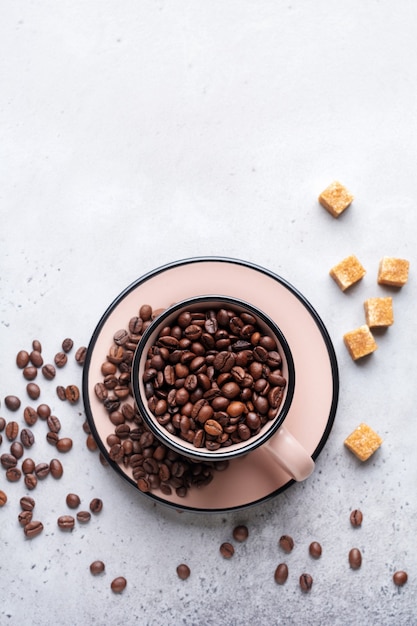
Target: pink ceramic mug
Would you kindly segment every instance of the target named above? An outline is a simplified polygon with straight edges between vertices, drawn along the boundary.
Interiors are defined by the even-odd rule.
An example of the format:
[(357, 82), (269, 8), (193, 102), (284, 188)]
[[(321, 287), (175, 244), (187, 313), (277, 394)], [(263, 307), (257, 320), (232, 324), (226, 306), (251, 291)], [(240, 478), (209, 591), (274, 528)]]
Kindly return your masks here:
[[(295, 382), (295, 372), (293, 359), (290, 348), (278, 325), (261, 310), (246, 302), (232, 297), (216, 295), (206, 295), (188, 299), (173, 305), (157, 316), (143, 334), (136, 350), (132, 366), (132, 388), (139, 411), (150, 430), (160, 441), (178, 453), (196, 461), (212, 461), (231, 460), (259, 448), (268, 455), (296, 481), (303, 481), (314, 471), (314, 461), (297, 439), (289, 432), (284, 423), (293, 399)], [(183, 414), (189, 416), (192, 403), (184, 392), (185, 398), (177, 402), (170, 402), (168, 397), (177, 397), (176, 391), (182, 382), (175, 379), (176, 365), (182, 359), (187, 363), (191, 356), (183, 357), (181, 350), (190, 352), (194, 349), (211, 355), (208, 363), (212, 363), (217, 352), (233, 352), (235, 356), (240, 351), (246, 349), (250, 359), (256, 340), (245, 336), (246, 343), (236, 343), (240, 337), (232, 335), (232, 345), (224, 350), (212, 346), (213, 337), (222, 337), (210, 321), (221, 310), (233, 311), (237, 317), (243, 315), (243, 319), (250, 320), (250, 316), (256, 320), (255, 330), (275, 341), (273, 361), (279, 361), (278, 370), (286, 381), (280, 393), (280, 403), (273, 418), (261, 407), (260, 413), (252, 406), (257, 393), (247, 403), (245, 393), (245, 413), (233, 420), (233, 425), (226, 426), (225, 430), (232, 430), (237, 423), (243, 423), (247, 413), (257, 413), (262, 422), (261, 427), (252, 429), (248, 438), (234, 442), (229, 440), (215, 449), (208, 449), (198, 437), (190, 437), (180, 427), (180, 418)], [(198, 322), (205, 336), (212, 334), (212, 338), (207, 337), (206, 346), (200, 339), (186, 339), (179, 344), (182, 330), (178, 322), (179, 316), (185, 313), (196, 318), (207, 318), (209, 332), (205, 332), (203, 319)], [(230, 377), (218, 371), (211, 364), (211, 380), (228, 381)], [(218, 392), (205, 390), (194, 397), (207, 397), (211, 394), (222, 396), (222, 386)], [(212, 423), (208, 421), (193, 427), (205, 432)], [(158, 353), (157, 367), (150, 367), (150, 358)], [(174, 339), (165, 339), (175, 325)], [(214, 404), (226, 404), (235, 400), (227, 398)], [(263, 372), (271, 371), (265, 362)], [(225, 435), (219, 432), (219, 442)], [(216, 428), (222, 429), (215, 418)], [(235, 402), (242, 404), (238, 396)], [(210, 441), (215, 437), (210, 432)]]

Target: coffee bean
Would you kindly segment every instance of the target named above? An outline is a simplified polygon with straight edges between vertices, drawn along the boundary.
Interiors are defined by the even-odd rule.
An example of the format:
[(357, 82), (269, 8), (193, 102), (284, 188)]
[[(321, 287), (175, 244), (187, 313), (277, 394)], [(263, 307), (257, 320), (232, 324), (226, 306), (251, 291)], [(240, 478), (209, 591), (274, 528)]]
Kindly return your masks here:
[(63, 530), (70, 531), (74, 528), (75, 524), (75, 520), (73, 516), (69, 515), (63, 515), (59, 517), (58, 518), (57, 523), (59, 528)]
[(356, 548), (352, 548), (349, 552), (348, 558), (350, 567), (355, 570), (359, 569), (361, 567), (362, 561), (362, 556), (360, 550)]
[(93, 452), (93, 451), (97, 450), (97, 444), (92, 434), (88, 434), (87, 438), (86, 439), (86, 445), (88, 449), (89, 450)]
[(44, 527), (43, 526), (42, 522), (38, 521), (33, 521), (33, 520), (26, 524), (24, 528), (24, 532), (25, 536), (29, 539), (31, 539), (37, 536), (42, 533)]
[(51, 445), (56, 446), (59, 440), (59, 434), (52, 431), (48, 431), (47, 435), (46, 433), (46, 438), (47, 442)]
[(33, 350), (38, 352), (41, 353), (42, 351), (42, 346), (40, 341), (36, 339), (35, 338), (32, 342), (32, 346)]
[(11, 467), (13, 468), (8, 468), (6, 471), (6, 478), (11, 482), (17, 482), (21, 477), (21, 471), (20, 469), (16, 467)]
[(3, 507), (7, 502), (7, 494), (2, 490), (0, 490), (0, 507)]
[(322, 548), (319, 542), (315, 541), (310, 544), (309, 548), (309, 552), (312, 557), (316, 559), (320, 558), (322, 553)]
[(292, 537), (288, 535), (284, 535), (280, 537), (279, 542), (280, 547), (285, 551), (285, 552), (290, 553), (294, 547), (294, 541)]
[(32, 381), (32, 380), (36, 379), (38, 373), (38, 369), (35, 366), (29, 365), (23, 369), (23, 375), (26, 380)]
[(51, 415), (47, 417), (47, 424), (50, 432), (57, 433), (59, 433), (61, 429), (61, 424), (59, 418), (55, 416)]
[(35, 473), (29, 473), (25, 475), (24, 482), (28, 490), (32, 490), (36, 488), (38, 481)]
[(70, 338), (65, 338), (62, 342), (62, 350), (66, 353), (70, 352), (73, 347), (73, 340)]
[(75, 358), (76, 362), (80, 365), (82, 365), (84, 364), (87, 352), (87, 348), (86, 347), (82, 346), (76, 351)]
[(35, 506), (35, 501), (32, 497), (28, 496), (22, 496), (20, 500), (20, 505), (22, 510), (27, 511), (33, 511), (33, 510)]
[(17, 422), (15, 421), (11, 421), (6, 424), (5, 433), (9, 441), (11, 441), (15, 440), (18, 435), (19, 431), (19, 426)]
[(54, 361), (55, 365), (59, 368), (61, 368), (65, 366), (68, 358), (65, 352), (58, 352), (54, 357)]
[(54, 479), (59, 479), (62, 477), (63, 473), (63, 467), (61, 463), (58, 459), (52, 459), (50, 463), (50, 472)]
[(42, 463), (38, 463), (35, 467), (35, 473), (38, 479), (43, 479), (47, 477), (50, 471), (50, 469), (49, 464), (45, 462), (40, 462)]
[(15, 456), (13, 454), (9, 453), (3, 453), (0, 457), (0, 462), (2, 466), (6, 469), (8, 469), (16, 466), (17, 464), (17, 460)]
[(358, 509), (356, 509), (351, 511), (350, 516), (350, 522), (353, 527), (360, 527), (362, 523), (363, 519), (363, 515), (361, 511)]
[(44, 361), (40, 351), (34, 349), (29, 355), (31, 363), (36, 367), (38, 368), (42, 366)]
[(17, 366), (21, 369), (24, 369), (28, 364), (30, 359), (29, 357), (29, 353), (25, 350), (21, 350), (17, 353), (16, 358), (16, 362)]
[(233, 545), (228, 542), (225, 542), (221, 544), (220, 548), (220, 552), (223, 557), (228, 559), (232, 557), (234, 554), (234, 549)]
[(274, 578), (276, 583), (281, 585), (285, 583), (287, 581), (288, 577), (288, 566), (284, 563), (280, 563), (277, 567), (274, 574)]
[(24, 474), (34, 473), (35, 469), (35, 462), (30, 458), (25, 458), (22, 463), (22, 470)]
[(56, 374), (56, 370), (53, 364), (44, 364), (41, 370), (43, 375), (46, 380), (52, 380), (55, 378)]
[(11, 411), (15, 412), (16, 411), (20, 408), (21, 404), (21, 402), (19, 398), (15, 395), (7, 395), (4, 400), (6, 407)]
[(313, 584), (313, 580), (311, 576), (311, 575), (304, 573), (300, 576), (299, 581), (300, 587), (303, 592), (309, 592), (311, 589)]
[(69, 493), (66, 497), (66, 503), (68, 507), (73, 509), (77, 508), (80, 504), (81, 501), (79, 496), (78, 495), (73, 493)]
[(191, 573), (189, 566), (183, 563), (179, 565), (178, 565), (176, 569), (177, 574), (180, 579), (184, 580), (188, 579)]
[(237, 525), (233, 530), (233, 536), (235, 540), (239, 542), (243, 542), (247, 540), (249, 533), (248, 528), (244, 525)]
[(31, 448), (35, 441), (35, 438), (33, 433), (30, 429), (26, 428), (23, 428), (20, 434), (20, 440), (24, 447), (28, 449)]
[(40, 418), (44, 420), (45, 420), (51, 415), (51, 411), (50, 407), (46, 404), (40, 404), (37, 408), (37, 413)]
[(25, 421), (28, 426), (33, 426), (37, 421), (39, 416), (38, 415), (37, 411), (33, 408), (28, 406), (24, 409), (23, 416)]
[(4, 417), (0, 417), (0, 432), (4, 430), (6, 425), (6, 421)]
[(18, 517), (18, 521), (19, 523), (22, 527), (26, 526), (29, 522), (31, 522), (33, 517), (33, 513), (30, 511), (25, 510), (19, 513)]
[(19, 459), (23, 456), (24, 452), (24, 450), (23, 446), (20, 442), (14, 441), (11, 446), (10, 449), (11, 454), (17, 459)]
[(33, 383), (29, 383), (26, 387), (27, 392), (30, 398), (34, 400), (38, 399), (40, 395), (40, 388), (37, 384), (32, 382)]
[(91, 517), (91, 516), (90, 512), (86, 511), (80, 511), (76, 513), (77, 520), (81, 523), (86, 523), (90, 521)]
[(65, 401), (67, 399), (66, 396), (66, 391), (64, 386), (60, 385), (58, 387), (57, 385), (56, 392), (58, 397), (61, 401)]
[(99, 498), (95, 498), (91, 500), (90, 504), (90, 508), (91, 512), (96, 514), (100, 512), (102, 512), (101, 511), (103, 507), (103, 503), (101, 499)]
[(90, 570), (91, 574), (95, 576), (100, 574), (104, 572), (105, 570), (105, 566), (104, 562), (100, 560), (96, 560), (90, 564)]
[(72, 404), (73, 404), (77, 403), (80, 397), (80, 393), (78, 387), (75, 385), (70, 385), (65, 388), (65, 395), (67, 400)]
[(126, 587), (127, 583), (127, 581), (123, 576), (119, 576), (112, 580), (111, 585), (111, 590), (115, 593), (122, 593)]
[(56, 448), (61, 452), (65, 453), (71, 450), (73, 445), (73, 443), (72, 439), (68, 437), (66, 437), (59, 439), (56, 443)]
[(408, 578), (408, 574), (404, 571), (396, 571), (393, 575), (393, 580), (394, 584), (398, 586), (402, 586), (407, 582)]

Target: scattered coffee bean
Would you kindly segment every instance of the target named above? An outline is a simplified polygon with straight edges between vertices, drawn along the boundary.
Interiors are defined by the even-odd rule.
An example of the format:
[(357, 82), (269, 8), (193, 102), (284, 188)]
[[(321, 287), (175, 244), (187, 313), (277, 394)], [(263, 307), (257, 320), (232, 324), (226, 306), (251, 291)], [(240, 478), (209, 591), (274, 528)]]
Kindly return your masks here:
[(27, 392), (29, 396), (32, 400), (35, 400), (39, 398), (41, 391), (40, 392), (40, 388), (36, 383), (30, 382), (26, 387)]
[(65, 401), (66, 399), (66, 394), (65, 387), (64, 387), (60, 385), (58, 387), (57, 385), (56, 392), (58, 397), (61, 401)]
[(9, 453), (3, 453), (0, 457), (0, 462), (1, 464), (6, 470), (13, 467), (16, 467), (17, 463), (17, 459), (16, 458), (13, 454)]
[(57, 367), (60, 368), (64, 367), (66, 365), (68, 357), (67, 356), (65, 352), (59, 352), (55, 355), (54, 360), (54, 362)]
[(35, 441), (35, 438), (33, 432), (28, 428), (23, 428), (20, 434), (20, 439), (23, 446), (27, 449), (31, 448)]
[(50, 432), (56, 433), (56, 434), (60, 432), (61, 428), (61, 424), (59, 418), (55, 416), (51, 415), (47, 418), (47, 423)]
[(281, 585), (285, 583), (287, 581), (288, 577), (288, 566), (284, 563), (280, 563), (277, 567), (274, 574), (274, 578), (276, 583)]
[(398, 586), (402, 586), (407, 582), (408, 578), (408, 574), (404, 571), (398, 570), (400, 571), (396, 571), (393, 575), (393, 580), (394, 584)]
[(38, 368), (42, 366), (44, 362), (40, 351), (34, 349), (30, 354), (30, 360), (33, 365), (34, 366)]
[(37, 378), (38, 370), (35, 366), (30, 365), (23, 369), (23, 375), (26, 380), (31, 381)]
[(69, 493), (66, 497), (66, 503), (69, 508), (74, 509), (79, 507), (81, 501), (79, 496), (78, 495), (73, 493)]
[(6, 421), (4, 417), (0, 417), (0, 432), (1, 432), (5, 429), (6, 423)]
[(32, 521), (33, 515), (34, 514), (30, 511), (21, 511), (18, 516), (18, 520), (19, 524), (23, 527), (27, 525), (28, 523)]
[(43, 404), (38, 405), (37, 410), (38, 417), (44, 420), (48, 420), (47, 419), (51, 414), (51, 410), (49, 406), (49, 405), (43, 403)]
[(7, 494), (2, 490), (0, 490), (0, 507), (3, 507), (7, 502)]
[(290, 553), (294, 547), (294, 541), (292, 537), (288, 535), (284, 535), (280, 537), (279, 542), (280, 547), (285, 551), (285, 552)]
[(125, 578), (121, 576), (120, 576), (116, 578), (111, 582), (111, 590), (115, 593), (122, 593), (125, 588), (126, 588), (127, 582)]
[(105, 566), (104, 562), (100, 560), (96, 560), (90, 564), (90, 570), (91, 574), (95, 576), (100, 574), (104, 572), (105, 570)]
[(40, 353), (42, 352), (42, 345), (40, 341), (36, 339), (35, 338), (32, 342), (32, 349)]
[(73, 445), (73, 443), (72, 439), (68, 437), (66, 437), (59, 439), (56, 443), (56, 448), (61, 452), (65, 453), (71, 450)]
[(50, 467), (48, 463), (44, 462), (40, 462), (42, 463), (38, 463), (35, 467), (35, 473), (38, 479), (42, 480), (48, 476), (50, 471)]
[(62, 342), (62, 350), (66, 353), (70, 352), (73, 347), (73, 340), (70, 338), (65, 338)]
[(25, 350), (21, 350), (17, 353), (16, 358), (16, 362), (17, 366), (21, 369), (24, 369), (28, 364), (30, 360), (29, 353)]
[(36, 488), (38, 481), (35, 473), (29, 473), (25, 475), (24, 482), (28, 490), (32, 490)]
[(32, 426), (37, 422), (38, 418), (39, 417), (37, 412), (34, 408), (30, 407), (26, 407), (24, 410), (23, 416), (25, 421), (28, 426)]
[(177, 574), (180, 579), (184, 580), (188, 579), (191, 573), (189, 566), (183, 563), (179, 565), (178, 565), (176, 569)]
[(24, 526), (24, 532), (25, 536), (29, 539), (31, 539), (37, 536), (42, 533), (44, 527), (43, 526), (42, 522), (38, 521), (33, 521), (33, 520)]
[(61, 463), (58, 459), (52, 459), (50, 463), (50, 472), (54, 479), (59, 479), (62, 477), (63, 473), (63, 467)]
[(13, 468), (8, 468), (6, 471), (6, 477), (8, 481), (12, 482), (16, 482), (20, 480), (22, 473), (20, 469), (16, 467), (11, 467)]
[(56, 374), (56, 370), (53, 364), (44, 364), (41, 370), (43, 375), (46, 380), (52, 380), (55, 378)]
[(7, 395), (4, 400), (6, 407), (11, 411), (15, 412), (16, 411), (20, 408), (21, 404), (21, 402), (19, 398), (15, 395)]
[(225, 542), (221, 544), (220, 548), (220, 552), (223, 557), (228, 559), (232, 557), (234, 554), (234, 549), (233, 545), (228, 542)]
[(233, 536), (235, 540), (239, 542), (243, 542), (247, 540), (249, 533), (248, 528), (244, 525), (239, 525), (234, 528), (233, 532)]
[(86, 443), (88, 450), (92, 451), (92, 452), (96, 450), (98, 446), (93, 436), (94, 435), (89, 434), (86, 439)]
[(355, 570), (359, 569), (361, 567), (362, 561), (362, 556), (360, 550), (356, 548), (352, 548), (349, 552), (348, 558), (350, 567)]
[(304, 573), (300, 576), (299, 581), (300, 587), (303, 592), (307, 592), (311, 590), (313, 584), (313, 580), (311, 576), (311, 575)]
[(29, 496), (23, 496), (20, 500), (20, 505), (22, 510), (27, 511), (33, 511), (33, 510), (35, 506), (35, 500)]
[(358, 509), (356, 509), (351, 511), (350, 516), (350, 522), (353, 527), (360, 527), (362, 523), (363, 519), (363, 515), (361, 511)]
[(23, 446), (20, 442), (14, 441), (11, 446), (10, 449), (11, 454), (17, 459), (19, 459), (23, 456), (24, 452), (24, 450)]
[(96, 514), (100, 513), (103, 507), (103, 503), (101, 499), (99, 498), (96, 498), (92, 499), (89, 506), (92, 513)]
[(60, 529), (70, 531), (74, 528), (75, 524), (75, 520), (73, 516), (69, 515), (63, 515), (58, 518), (57, 523)]
[(78, 387), (75, 385), (70, 385), (65, 388), (65, 395), (67, 400), (72, 404), (73, 404), (77, 403), (80, 397), (80, 393)]
[(91, 517), (91, 513), (88, 511), (80, 511), (76, 513), (77, 520), (81, 523), (86, 523), (90, 521)]
[(35, 469), (35, 462), (30, 458), (25, 458), (22, 463), (22, 470), (24, 474), (34, 473)]
[(315, 541), (310, 544), (309, 549), (309, 553), (313, 558), (317, 559), (321, 557), (322, 553), (322, 548), (320, 543), (316, 541)]
[(84, 364), (87, 352), (87, 348), (83, 346), (79, 348), (78, 348), (75, 355), (75, 359), (78, 364), (82, 366)]
[(9, 441), (14, 441), (18, 435), (19, 431), (19, 426), (17, 422), (15, 421), (11, 421), (6, 424), (5, 432), (6, 436)]

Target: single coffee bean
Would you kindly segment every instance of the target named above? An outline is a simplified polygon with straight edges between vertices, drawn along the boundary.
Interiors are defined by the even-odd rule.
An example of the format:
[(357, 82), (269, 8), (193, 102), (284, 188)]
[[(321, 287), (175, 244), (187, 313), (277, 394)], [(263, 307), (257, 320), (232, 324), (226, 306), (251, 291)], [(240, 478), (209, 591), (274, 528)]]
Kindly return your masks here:
[(279, 540), (279, 544), (280, 546), (285, 552), (290, 553), (294, 547), (294, 541), (292, 537), (288, 535), (283, 535)]
[(233, 536), (235, 540), (239, 542), (243, 542), (247, 540), (249, 533), (248, 528), (244, 525), (237, 525), (233, 530)]
[(33, 433), (30, 429), (26, 428), (23, 428), (20, 434), (20, 440), (24, 447), (28, 449), (31, 448), (35, 441), (35, 438)]
[(19, 459), (23, 456), (24, 452), (24, 450), (23, 446), (20, 442), (14, 441), (11, 446), (10, 449), (11, 454), (17, 459)]
[(95, 576), (100, 574), (104, 572), (105, 570), (105, 566), (104, 562), (100, 560), (96, 560), (90, 564), (90, 570), (91, 574)]
[(62, 342), (62, 350), (66, 353), (70, 352), (73, 347), (73, 340), (70, 338), (65, 338)]
[(2, 490), (0, 490), (0, 507), (3, 507), (7, 502), (7, 494)]
[(348, 558), (350, 567), (355, 570), (359, 569), (361, 567), (362, 561), (362, 556), (360, 550), (356, 548), (352, 548), (349, 552)]
[(17, 459), (16, 458), (13, 454), (9, 453), (3, 453), (0, 457), (0, 462), (1, 464), (6, 470), (13, 467), (16, 467), (17, 463)]
[(82, 365), (84, 364), (87, 352), (87, 348), (86, 347), (82, 346), (76, 351), (75, 358), (76, 362), (80, 365)]
[(300, 587), (303, 592), (307, 592), (311, 590), (313, 584), (313, 580), (311, 576), (311, 575), (304, 573), (300, 576), (299, 581)]
[(112, 580), (111, 585), (111, 590), (115, 593), (122, 593), (125, 588), (126, 588), (127, 582), (127, 581), (123, 576), (119, 576)]
[(184, 580), (188, 579), (191, 573), (189, 566), (183, 563), (179, 565), (178, 565), (176, 569), (177, 574), (180, 579)]
[(61, 424), (59, 418), (55, 416), (51, 415), (47, 417), (47, 424), (50, 432), (57, 433), (59, 433), (61, 429)]
[(320, 558), (322, 553), (322, 548), (319, 542), (315, 541), (310, 544), (309, 548), (309, 552), (312, 557), (316, 559)]
[(16, 363), (17, 365), (20, 369), (24, 369), (28, 364), (30, 359), (29, 357), (29, 353), (25, 350), (20, 350), (17, 355), (16, 358)]
[(55, 365), (59, 368), (61, 368), (65, 366), (68, 358), (65, 352), (58, 352), (54, 357), (54, 361)]
[(81, 502), (80, 497), (76, 494), (72, 493), (68, 493), (66, 497), (66, 503), (68, 507), (73, 509), (77, 508), (80, 504)]
[(96, 450), (97, 450), (97, 444), (92, 434), (88, 434), (88, 435), (86, 439), (86, 445), (89, 451), (90, 450), (92, 452)]
[(17, 422), (15, 421), (11, 421), (6, 424), (5, 433), (9, 441), (14, 441), (16, 438), (19, 432), (19, 426)]
[(52, 459), (50, 463), (50, 472), (54, 479), (59, 479), (62, 477), (63, 473), (63, 467), (61, 463), (58, 459)]
[(228, 542), (225, 542), (221, 544), (220, 548), (220, 552), (223, 557), (228, 559), (232, 557), (234, 554), (234, 549), (233, 545)]
[(20, 408), (21, 404), (21, 402), (19, 398), (15, 395), (7, 395), (4, 400), (6, 407), (11, 411), (15, 412), (16, 411)]
[(35, 469), (35, 462), (30, 458), (25, 458), (22, 463), (22, 470), (24, 474), (34, 473)]
[(38, 481), (35, 473), (29, 473), (25, 475), (24, 482), (28, 490), (32, 490), (36, 488)]
[(75, 385), (70, 385), (65, 388), (65, 392), (66, 398), (71, 404), (73, 404), (77, 403), (80, 397), (80, 393), (78, 387)]
[(351, 511), (350, 516), (350, 522), (353, 527), (360, 527), (362, 523), (363, 519), (363, 515), (361, 511), (358, 509), (356, 509)]
[(51, 410), (49, 406), (49, 405), (43, 403), (43, 404), (38, 405), (37, 409), (37, 413), (40, 419), (46, 420), (51, 414)]
[(18, 520), (19, 524), (23, 527), (27, 525), (28, 523), (32, 521), (33, 515), (34, 514), (30, 511), (21, 511), (18, 516)]
[(6, 425), (6, 421), (4, 417), (0, 417), (0, 432), (4, 430)]
[(35, 467), (35, 473), (38, 479), (43, 479), (47, 477), (50, 471), (50, 467), (48, 463), (44, 462), (40, 462), (42, 463), (38, 463)]
[(56, 448), (61, 452), (65, 453), (71, 450), (73, 443), (72, 439), (68, 437), (66, 437), (59, 439), (56, 443)]
[(42, 522), (38, 521), (33, 521), (33, 520), (26, 524), (24, 528), (24, 532), (25, 536), (29, 539), (31, 539), (37, 536), (42, 533), (44, 527), (43, 526)]
[(20, 500), (20, 505), (22, 510), (25, 511), (33, 511), (33, 510), (35, 506), (35, 500), (29, 496), (23, 496)]
[(35, 338), (32, 342), (32, 349), (40, 353), (42, 352), (42, 346), (40, 341), (36, 339)]
[(8, 468), (6, 471), (6, 478), (11, 482), (16, 482), (21, 479), (21, 474), (22, 474), (20, 469), (16, 467), (11, 467), (13, 468)]
[(86, 523), (90, 521), (91, 517), (91, 515), (89, 511), (80, 511), (76, 513), (77, 520), (81, 523)]
[(41, 351), (34, 349), (30, 354), (30, 360), (33, 365), (34, 366), (38, 368), (42, 366), (44, 361), (42, 356)]
[(288, 578), (288, 566), (284, 563), (280, 563), (277, 567), (274, 574), (274, 578), (276, 583), (281, 585), (285, 583)]
[(34, 408), (30, 407), (26, 407), (24, 410), (23, 416), (25, 421), (28, 426), (32, 426), (37, 422), (38, 418), (39, 417), (37, 412)]
[(29, 365), (23, 369), (23, 375), (26, 380), (31, 381), (37, 378), (38, 370), (35, 366)]
[(32, 382), (33, 383), (29, 383), (26, 387), (27, 392), (30, 398), (34, 400), (38, 399), (40, 395), (40, 388), (37, 384)]
[(66, 399), (66, 394), (65, 387), (61, 386), (63, 385), (58, 385), (60, 386), (57, 386), (56, 391), (58, 397), (61, 401), (65, 401)]
[(394, 584), (398, 586), (402, 586), (407, 582), (408, 578), (408, 574), (404, 571), (396, 571), (393, 575), (393, 580)]
[(51, 445), (56, 446), (59, 440), (59, 434), (52, 431), (48, 431), (47, 435), (46, 433), (46, 438), (47, 442)]
[(96, 514), (101, 512), (101, 511), (103, 507), (103, 503), (101, 499), (99, 498), (95, 498), (91, 500), (90, 504), (90, 508), (91, 512)]
[(50, 364), (44, 364), (41, 370), (43, 375), (46, 380), (52, 380), (55, 378), (56, 372), (54, 365)]
[(74, 528), (75, 524), (75, 520), (73, 516), (69, 515), (63, 515), (58, 518), (57, 523), (60, 529), (70, 531)]

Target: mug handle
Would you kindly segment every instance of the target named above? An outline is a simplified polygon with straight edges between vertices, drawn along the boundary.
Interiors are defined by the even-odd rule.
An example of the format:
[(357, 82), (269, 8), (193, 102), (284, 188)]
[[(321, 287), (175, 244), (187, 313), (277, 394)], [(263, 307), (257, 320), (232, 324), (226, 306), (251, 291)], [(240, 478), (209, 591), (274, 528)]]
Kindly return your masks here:
[(277, 433), (262, 445), (261, 449), (267, 453), (273, 461), (283, 469), (296, 481), (303, 481), (311, 475), (315, 467), (314, 461), (305, 449), (295, 437), (287, 430), (285, 426), (281, 426)]

